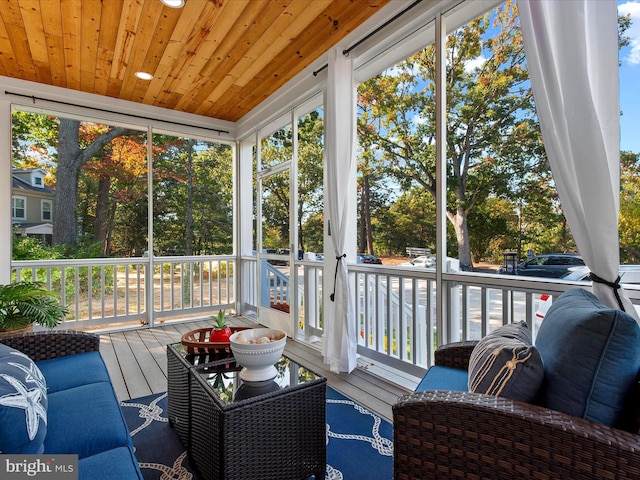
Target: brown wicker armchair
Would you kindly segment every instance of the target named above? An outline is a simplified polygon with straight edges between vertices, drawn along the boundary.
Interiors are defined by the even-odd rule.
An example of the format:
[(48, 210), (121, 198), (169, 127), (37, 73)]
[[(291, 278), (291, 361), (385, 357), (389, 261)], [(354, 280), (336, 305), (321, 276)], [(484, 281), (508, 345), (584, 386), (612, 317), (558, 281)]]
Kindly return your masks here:
[(9, 346), (29, 356), (32, 360), (37, 361), (85, 352), (94, 351), (98, 351), (100, 346), (100, 339), (99, 335), (85, 332), (75, 331), (51, 330), (20, 334), (0, 338), (0, 342)]
[[(396, 480), (419, 479), (451, 479), (458, 478), (495, 480), (521, 478), (546, 480), (571, 479), (640, 479), (640, 436), (574, 417), (552, 410), (504, 398), (466, 392), (429, 391), (403, 395), (393, 407), (394, 433), (394, 476)], [(436, 353), (436, 365), (467, 369), (473, 343), (457, 343), (440, 348)]]

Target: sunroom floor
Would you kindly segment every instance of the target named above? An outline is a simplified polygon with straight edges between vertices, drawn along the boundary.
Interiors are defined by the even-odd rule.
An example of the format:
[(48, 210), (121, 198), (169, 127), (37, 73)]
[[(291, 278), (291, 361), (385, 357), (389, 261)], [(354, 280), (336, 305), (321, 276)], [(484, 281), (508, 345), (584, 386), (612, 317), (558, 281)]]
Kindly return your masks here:
[[(140, 329), (101, 334), (101, 352), (106, 362), (117, 395), (120, 401), (166, 391), (167, 387), (167, 372), (166, 345), (180, 341), (183, 334), (198, 328), (211, 327), (211, 321), (198, 321), (186, 323), (174, 323), (148, 329)], [(412, 379), (380, 367), (364, 358), (359, 359), (357, 368), (351, 374), (337, 374), (330, 372), (323, 363), (320, 351), (312, 346), (289, 339), (285, 350), (285, 354), (302, 365), (327, 378), (328, 385), (360, 403), (387, 420), (392, 421), (392, 406), (399, 396), (410, 391), (412, 386)], [(245, 317), (235, 317), (232, 324), (236, 326), (257, 326)]]

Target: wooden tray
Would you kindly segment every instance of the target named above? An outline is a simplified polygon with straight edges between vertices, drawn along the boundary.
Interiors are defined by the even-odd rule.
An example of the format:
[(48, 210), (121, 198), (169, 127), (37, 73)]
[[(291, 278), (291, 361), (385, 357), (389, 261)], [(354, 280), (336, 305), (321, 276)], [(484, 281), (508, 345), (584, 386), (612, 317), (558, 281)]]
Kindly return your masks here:
[[(201, 328), (185, 333), (182, 337), (181, 342), (188, 354), (208, 354), (226, 352), (230, 352), (230, 342), (212, 342), (208, 341), (212, 327), (208, 328)], [(250, 327), (230, 327), (232, 333), (246, 329)]]

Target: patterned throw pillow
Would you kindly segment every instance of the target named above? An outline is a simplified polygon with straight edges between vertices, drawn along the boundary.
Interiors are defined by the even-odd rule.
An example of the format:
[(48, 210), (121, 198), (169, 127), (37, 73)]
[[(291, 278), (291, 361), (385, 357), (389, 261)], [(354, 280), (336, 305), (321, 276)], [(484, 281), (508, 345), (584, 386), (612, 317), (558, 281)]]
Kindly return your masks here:
[(530, 403), (535, 399), (544, 377), (544, 370), (541, 356), (532, 342), (531, 335), (525, 322), (507, 324), (495, 330), (479, 341), (471, 354), (469, 368), (469, 391), (504, 397)]
[(47, 432), (47, 405), (46, 382), (41, 372), (32, 360), (22, 353), (5, 345), (0, 344), (0, 453), (7, 454), (41, 454), (44, 449), (43, 443)]

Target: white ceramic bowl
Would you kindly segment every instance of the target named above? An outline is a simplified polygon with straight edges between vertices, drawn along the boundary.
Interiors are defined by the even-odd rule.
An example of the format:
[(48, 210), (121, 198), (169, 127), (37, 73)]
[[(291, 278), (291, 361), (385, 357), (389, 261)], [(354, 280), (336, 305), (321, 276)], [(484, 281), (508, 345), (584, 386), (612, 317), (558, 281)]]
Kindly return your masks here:
[[(230, 340), (230, 345), (233, 355), (238, 363), (243, 367), (240, 373), (240, 378), (245, 381), (254, 382), (269, 380), (275, 377), (277, 373), (274, 365), (280, 358), (284, 350), (286, 343), (286, 335), (284, 331), (276, 329), (264, 328), (255, 328), (238, 331), (231, 335)], [(238, 343), (237, 338), (242, 335), (247, 341), (256, 340), (262, 337), (268, 337), (277, 339), (267, 343)]]

